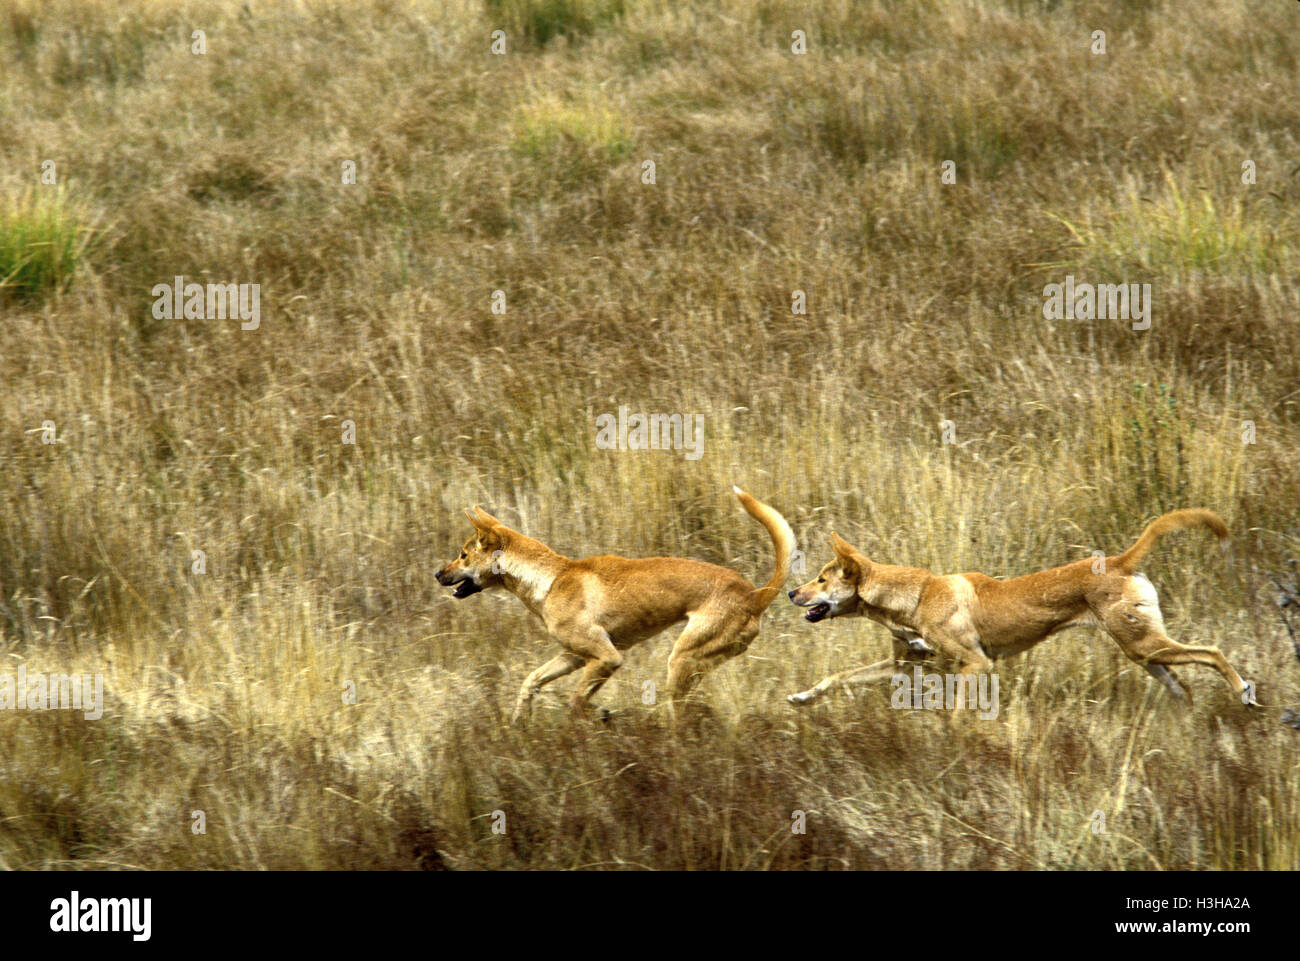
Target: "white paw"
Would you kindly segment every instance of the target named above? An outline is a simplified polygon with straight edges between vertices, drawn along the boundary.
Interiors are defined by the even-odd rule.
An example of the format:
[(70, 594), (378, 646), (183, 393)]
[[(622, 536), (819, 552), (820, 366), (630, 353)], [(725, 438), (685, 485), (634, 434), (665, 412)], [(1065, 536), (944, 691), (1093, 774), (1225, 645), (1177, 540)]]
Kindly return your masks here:
[(811, 695), (806, 692), (802, 692), (800, 693), (792, 694), (787, 697), (788, 702), (794, 705), (801, 705), (806, 703), (811, 699)]

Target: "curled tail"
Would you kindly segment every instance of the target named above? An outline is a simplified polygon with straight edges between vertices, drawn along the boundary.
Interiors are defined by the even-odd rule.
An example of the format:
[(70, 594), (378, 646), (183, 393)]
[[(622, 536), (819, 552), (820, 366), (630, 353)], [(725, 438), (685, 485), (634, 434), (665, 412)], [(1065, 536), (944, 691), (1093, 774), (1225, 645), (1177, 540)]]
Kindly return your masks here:
[(747, 513), (766, 528), (773, 541), (776, 555), (775, 570), (770, 580), (763, 587), (756, 589), (753, 596), (755, 604), (760, 613), (778, 597), (789, 574), (792, 554), (795, 548), (795, 539), (792, 531), (785, 519), (773, 508), (759, 501), (739, 488), (732, 487)]
[(1208, 510), (1200, 509), (1184, 509), (1167, 513), (1148, 525), (1135, 543), (1115, 560), (1112, 566), (1126, 572), (1132, 572), (1152, 548), (1159, 538), (1170, 532), (1196, 526), (1206, 526), (1221, 539), (1228, 537), (1228, 528), (1222, 519), (1216, 514)]

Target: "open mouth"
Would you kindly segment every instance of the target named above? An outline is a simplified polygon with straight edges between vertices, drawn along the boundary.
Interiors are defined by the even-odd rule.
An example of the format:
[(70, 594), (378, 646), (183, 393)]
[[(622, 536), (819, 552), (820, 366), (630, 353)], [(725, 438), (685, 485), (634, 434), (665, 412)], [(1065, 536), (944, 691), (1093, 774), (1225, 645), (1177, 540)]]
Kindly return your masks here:
[(483, 588), (471, 579), (466, 579), (457, 584), (452, 594), (453, 598), (462, 599), (472, 595), (481, 591)]
[(810, 607), (804, 618), (810, 622), (816, 622), (822, 620), (830, 614), (831, 610), (831, 604), (824, 602), (820, 602)]

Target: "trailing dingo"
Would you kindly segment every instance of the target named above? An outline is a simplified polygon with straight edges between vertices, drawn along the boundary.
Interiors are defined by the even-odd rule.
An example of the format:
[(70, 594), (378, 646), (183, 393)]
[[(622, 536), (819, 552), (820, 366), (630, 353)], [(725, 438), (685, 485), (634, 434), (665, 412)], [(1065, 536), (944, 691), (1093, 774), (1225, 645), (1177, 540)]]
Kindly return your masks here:
[(1135, 567), (1163, 534), (1192, 526), (1206, 526), (1221, 539), (1229, 536), (1225, 523), (1209, 510), (1191, 509), (1170, 512), (1151, 523), (1128, 551), (1101, 563), (1091, 558), (1003, 581), (976, 572), (942, 576), (920, 569), (874, 563), (834, 533), (831, 539), (835, 557), (814, 580), (788, 593), (794, 604), (808, 609), (805, 619), (812, 622), (856, 613), (884, 624), (893, 634), (894, 658), (830, 676), (810, 689), (787, 697), (792, 704), (803, 705), (845, 682), (860, 683), (896, 674), (896, 662), (924, 660), (935, 655), (956, 665), (963, 675), (988, 671), (997, 658), (1022, 652), (1057, 632), (1076, 624), (1093, 623), (1106, 630), (1128, 657), (1164, 683), (1176, 697), (1189, 697), (1170, 666), (1195, 663), (1216, 669), (1245, 703), (1255, 703), (1253, 693), (1217, 648), (1181, 645), (1167, 636), (1155, 589)]

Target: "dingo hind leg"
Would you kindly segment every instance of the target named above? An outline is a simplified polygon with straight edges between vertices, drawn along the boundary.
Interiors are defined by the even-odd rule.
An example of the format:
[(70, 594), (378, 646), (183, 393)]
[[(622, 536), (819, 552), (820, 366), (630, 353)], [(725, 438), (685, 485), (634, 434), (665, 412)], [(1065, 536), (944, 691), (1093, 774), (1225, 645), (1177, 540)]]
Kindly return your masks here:
[(1246, 683), (1216, 647), (1184, 645), (1174, 641), (1161, 631), (1148, 631), (1137, 637), (1122, 635), (1108, 629), (1108, 633), (1115, 638), (1126, 655), (1165, 683), (1176, 696), (1182, 686), (1169, 667), (1173, 665), (1196, 664), (1212, 668), (1219, 673), (1238, 697), (1243, 697), (1243, 703), (1255, 703), (1253, 696), (1246, 697), (1249, 689)]
[(1175, 696), (1188, 693), (1170, 668), (1184, 664), (1196, 664), (1216, 670), (1244, 703), (1254, 703), (1246, 684), (1216, 647), (1181, 644), (1168, 637), (1154, 588), (1144, 576), (1136, 575), (1128, 578), (1119, 597), (1110, 596), (1104, 603), (1093, 602), (1093, 611), (1102, 627), (1114, 639), (1126, 656), (1163, 682)]
[(720, 664), (744, 652), (759, 633), (759, 616), (743, 613), (739, 618), (733, 615), (720, 624), (700, 614), (690, 616), (687, 626), (675, 642), (668, 664), (668, 687), (671, 698), (676, 702), (690, 693), (704, 675)]

